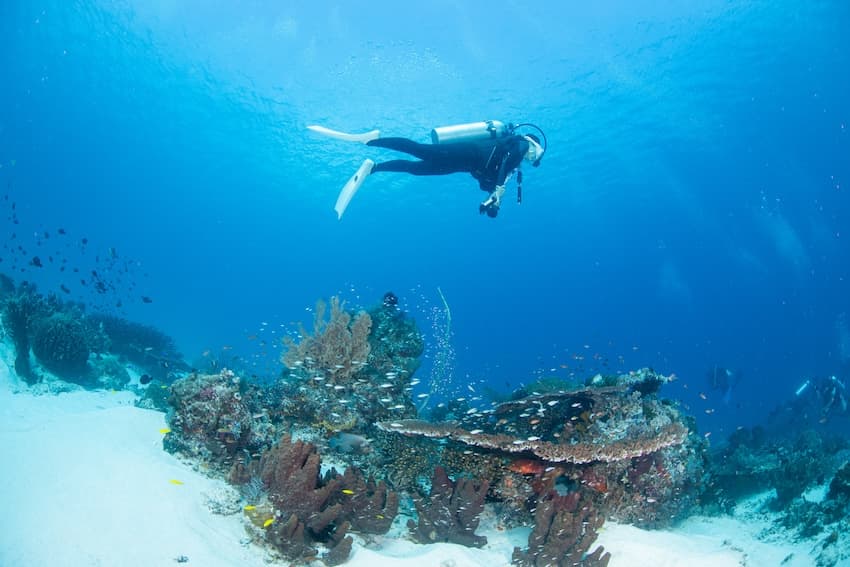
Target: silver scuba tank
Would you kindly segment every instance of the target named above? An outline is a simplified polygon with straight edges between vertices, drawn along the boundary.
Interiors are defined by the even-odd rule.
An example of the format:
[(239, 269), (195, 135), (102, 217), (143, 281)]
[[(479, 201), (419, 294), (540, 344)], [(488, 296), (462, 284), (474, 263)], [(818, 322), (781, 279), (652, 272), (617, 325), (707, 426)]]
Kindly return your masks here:
[(464, 124), (447, 126), (434, 128), (431, 132), (432, 144), (443, 144), (459, 142), (465, 142), (502, 137), (510, 134), (510, 128), (501, 121), (491, 120)]

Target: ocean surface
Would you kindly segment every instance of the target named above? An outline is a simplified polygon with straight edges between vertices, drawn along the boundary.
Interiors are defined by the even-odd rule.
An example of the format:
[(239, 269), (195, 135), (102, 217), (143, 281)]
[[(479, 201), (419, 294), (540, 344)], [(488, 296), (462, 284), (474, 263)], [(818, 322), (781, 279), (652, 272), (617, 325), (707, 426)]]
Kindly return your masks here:
[[(1, 272), (96, 309), (155, 326), (174, 337), (188, 361), (212, 354), (266, 378), (280, 372), (280, 337), (310, 323), (316, 299), (339, 295), (352, 307), (370, 307), (391, 289), (425, 332), (427, 357), (419, 377), (445, 380), (450, 391), (509, 390), (545, 377), (576, 379), (648, 366), (679, 377), (664, 394), (684, 401), (704, 431), (720, 435), (762, 421), (775, 406), (787, 402), (805, 379), (836, 374), (846, 380), (850, 364), (850, 47), (850, 4), (844, 1), (536, 2), (493, 1), (373, 2), (82, 1), (0, 2), (0, 142)], [(370, 177), (339, 221), (333, 209), (338, 191), (364, 158), (390, 159), (391, 152), (316, 136), (305, 129), (312, 123), (352, 133), (374, 129), (428, 143), (432, 127), (491, 119), (535, 123), (547, 133), (549, 148), (539, 169), (526, 168), (521, 206), (511, 183), (498, 219), (478, 215), (478, 203), (486, 196), (470, 176), (418, 177), (387, 173)], [(740, 373), (731, 391), (711, 389), (705, 374), (717, 365)]]

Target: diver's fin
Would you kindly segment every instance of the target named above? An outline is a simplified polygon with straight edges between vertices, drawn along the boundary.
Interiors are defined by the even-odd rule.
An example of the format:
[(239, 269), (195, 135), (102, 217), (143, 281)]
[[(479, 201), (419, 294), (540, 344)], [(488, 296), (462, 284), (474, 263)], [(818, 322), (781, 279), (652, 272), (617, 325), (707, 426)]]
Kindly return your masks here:
[(329, 129), (318, 125), (310, 125), (306, 127), (312, 131), (325, 136), (344, 141), (367, 143), (380, 137), (380, 130), (374, 130), (359, 134), (346, 133)]
[(351, 200), (365, 180), (370, 174), (375, 163), (370, 159), (366, 159), (355, 173), (349, 180), (340, 192), (334, 208), (340, 220)]

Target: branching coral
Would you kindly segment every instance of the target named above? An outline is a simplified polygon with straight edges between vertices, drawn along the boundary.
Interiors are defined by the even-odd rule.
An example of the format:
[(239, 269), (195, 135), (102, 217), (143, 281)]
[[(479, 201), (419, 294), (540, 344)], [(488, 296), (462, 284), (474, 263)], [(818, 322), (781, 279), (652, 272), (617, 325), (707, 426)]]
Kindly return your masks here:
[(334, 296), (328, 305), (321, 301), (317, 304), (312, 335), (302, 328), (300, 343), (290, 339), (283, 340), (288, 348), (282, 359), (288, 370), (280, 384), (281, 414), (295, 421), (305, 422), (332, 432), (351, 430), (368, 434), (374, 422), (390, 418), (412, 417), (416, 412), (411, 394), (413, 373), (418, 366), (422, 348), (421, 337), (412, 319), (392, 305), (384, 303), (369, 310), (356, 313), (344, 310), (344, 304)]
[(281, 360), (289, 368), (305, 367), (309, 372), (315, 370), (322, 372), (324, 377), (334, 383), (345, 381), (358, 371), (368, 358), (370, 351), (370, 347), (368, 339), (372, 323), (371, 318), (367, 313), (362, 311), (352, 318), (351, 314), (344, 310), (344, 304), (334, 295), (330, 302), (330, 313), (327, 322), (324, 317), (328, 306), (321, 300), (317, 301), (312, 335), (302, 328), (301, 332), (302, 340), (297, 343), (289, 339), (285, 339), (287, 350)]

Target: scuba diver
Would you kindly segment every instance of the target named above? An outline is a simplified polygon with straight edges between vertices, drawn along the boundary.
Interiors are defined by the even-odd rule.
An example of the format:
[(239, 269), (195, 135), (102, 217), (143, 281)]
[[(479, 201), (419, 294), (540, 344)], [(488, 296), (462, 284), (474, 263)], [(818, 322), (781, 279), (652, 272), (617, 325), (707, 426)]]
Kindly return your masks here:
[[(308, 126), (310, 130), (339, 140), (359, 142), (372, 146), (403, 152), (418, 160), (404, 160), (400, 159), (377, 163), (367, 158), (339, 193), (335, 209), (340, 219), (354, 195), (368, 176), (380, 172), (401, 172), (419, 176), (442, 175), (463, 172), (470, 173), (479, 183), (480, 188), (488, 193), (488, 197), (479, 204), (479, 213), (494, 219), (498, 214), (507, 182), (517, 173), (517, 201), (521, 204), (522, 178), (521, 163), (525, 159), (538, 168), (548, 145), (545, 134), (538, 126), (528, 123), (507, 125), (499, 121), (486, 121), (436, 128), (431, 131), (432, 144), (424, 144), (405, 138), (395, 137), (381, 138), (379, 129), (361, 134), (349, 134), (314, 125)], [(541, 135), (516, 133), (518, 128), (535, 129)]]
[(710, 389), (721, 392), (724, 403), (728, 405), (731, 399), (732, 390), (740, 383), (742, 376), (741, 372), (728, 369), (721, 366), (715, 365), (707, 373), (707, 382)]
[(844, 382), (834, 375), (826, 377), (809, 379), (805, 380), (795, 392), (795, 401), (798, 406), (812, 408), (820, 423), (825, 423), (833, 416), (848, 416), (848, 393)]

